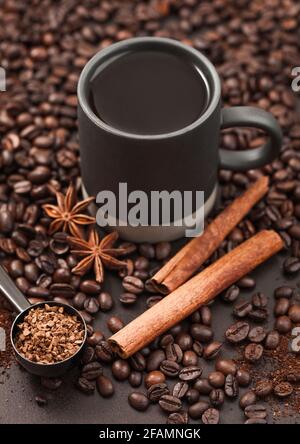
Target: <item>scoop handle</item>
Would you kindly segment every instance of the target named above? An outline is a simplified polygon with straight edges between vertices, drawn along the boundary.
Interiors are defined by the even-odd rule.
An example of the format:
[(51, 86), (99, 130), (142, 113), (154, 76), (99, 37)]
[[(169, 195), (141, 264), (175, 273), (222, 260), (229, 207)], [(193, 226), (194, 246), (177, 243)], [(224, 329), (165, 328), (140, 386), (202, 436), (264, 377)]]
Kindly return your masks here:
[(0, 265), (0, 290), (7, 299), (8, 301), (12, 303), (16, 310), (20, 313), (30, 307), (31, 305), (21, 291), (17, 288), (15, 284), (9, 276)]

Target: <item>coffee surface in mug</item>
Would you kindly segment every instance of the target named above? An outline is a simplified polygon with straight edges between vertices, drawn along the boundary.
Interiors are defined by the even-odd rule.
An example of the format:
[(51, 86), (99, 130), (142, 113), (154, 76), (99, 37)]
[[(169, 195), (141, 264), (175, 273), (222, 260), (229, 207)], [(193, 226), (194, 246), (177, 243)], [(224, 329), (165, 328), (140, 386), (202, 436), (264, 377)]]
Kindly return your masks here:
[(157, 50), (144, 50), (125, 53), (101, 65), (90, 80), (90, 92), (89, 96), (90, 104), (94, 112), (102, 121), (118, 130), (141, 135), (152, 135), (172, 132), (183, 128), (197, 120), (207, 107), (209, 99), (209, 91), (205, 79), (190, 60), (178, 55)]

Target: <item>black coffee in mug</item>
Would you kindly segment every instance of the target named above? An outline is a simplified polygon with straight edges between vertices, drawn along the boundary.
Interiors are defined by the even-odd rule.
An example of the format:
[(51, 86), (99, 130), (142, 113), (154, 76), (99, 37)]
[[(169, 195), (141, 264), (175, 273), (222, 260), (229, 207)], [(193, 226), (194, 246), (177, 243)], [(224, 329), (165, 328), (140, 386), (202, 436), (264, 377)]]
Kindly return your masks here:
[[(191, 219), (198, 228), (204, 214), (208, 214), (215, 202), (217, 194), (218, 169), (246, 170), (260, 167), (271, 162), (280, 151), (282, 138), (281, 131), (274, 117), (262, 109), (250, 106), (221, 107), (221, 83), (215, 68), (205, 56), (194, 49), (174, 40), (155, 37), (138, 37), (113, 44), (96, 54), (83, 69), (78, 86), (78, 108), (81, 169), (84, 195), (96, 197), (96, 204), (101, 206), (103, 199), (97, 196), (104, 191), (113, 204), (107, 211), (109, 217), (97, 221), (99, 225), (118, 229), (122, 238), (137, 242), (156, 242), (175, 239), (187, 235), (186, 228), (191, 228)], [(233, 127), (254, 127), (264, 131), (269, 136), (265, 144), (260, 147), (238, 151), (222, 149), (219, 145), (220, 131)], [(205, 202), (188, 202), (187, 193), (191, 193), (194, 198), (199, 191), (203, 193)], [(159, 209), (152, 204), (152, 196), (162, 196)], [(139, 222), (128, 222), (132, 208)], [(134, 208), (139, 199), (142, 204), (143, 212)], [(173, 218), (169, 209), (176, 202)], [(165, 224), (164, 215), (170, 216)], [(120, 190), (125, 183), (126, 191)]]
[(209, 102), (209, 89), (208, 84), (199, 69), (187, 58), (174, 53), (161, 50), (145, 50), (137, 52), (127, 52), (99, 67), (90, 81), (90, 103), (96, 115), (105, 123), (119, 130), (137, 134), (162, 134), (172, 132), (185, 127), (197, 120), (206, 109)]

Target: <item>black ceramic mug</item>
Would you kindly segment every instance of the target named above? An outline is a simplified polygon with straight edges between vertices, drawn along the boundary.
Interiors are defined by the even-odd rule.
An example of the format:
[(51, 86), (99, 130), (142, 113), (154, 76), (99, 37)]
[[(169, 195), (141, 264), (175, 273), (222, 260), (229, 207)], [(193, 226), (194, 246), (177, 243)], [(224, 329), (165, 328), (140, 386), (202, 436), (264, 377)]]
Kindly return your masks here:
[[(205, 200), (204, 210), (207, 214), (213, 206), (216, 194), (218, 168), (241, 170), (256, 168), (268, 163), (279, 153), (282, 140), (281, 130), (271, 114), (259, 108), (239, 106), (221, 109), (221, 87), (219, 77), (214, 67), (205, 56), (194, 49), (174, 40), (150, 37), (144, 37), (125, 40), (102, 50), (89, 61), (83, 70), (78, 83), (80, 152), (84, 194), (95, 196), (102, 190), (110, 190), (118, 197), (120, 183), (127, 183), (128, 191), (143, 190), (148, 196), (153, 190), (203, 191)], [(258, 148), (241, 151), (232, 151), (219, 149), (220, 130), (231, 127), (254, 127), (263, 130), (268, 137), (267, 143)], [(163, 226), (117, 227), (123, 238), (138, 241), (152, 241), (169, 240), (183, 236), (185, 227), (175, 223), (176, 226)], [(98, 108), (96, 110), (91, 97), (95, 80), (100, 90), (97, 99)], [(156, 79), (159, 92), (152, 86), (152, 79)], [(199, 110), (194, 106), (199, 96)], [(117, 125), (113, 124), (114, 118), (119, 119)], [(152, 111), (157, 99), (157, 110)], [(139, 126), (137, 132), (134, 127), (136, 122)], [(183, 121), (181, 128), (177, 121)], [(149, 109), (144, 106), (149, 101)], [(172, 126), (175, 121), (178, 127)], [(122, 80), (127, 76), (126, 83)], [(160, 128), (154, 129), (159, 124)]]

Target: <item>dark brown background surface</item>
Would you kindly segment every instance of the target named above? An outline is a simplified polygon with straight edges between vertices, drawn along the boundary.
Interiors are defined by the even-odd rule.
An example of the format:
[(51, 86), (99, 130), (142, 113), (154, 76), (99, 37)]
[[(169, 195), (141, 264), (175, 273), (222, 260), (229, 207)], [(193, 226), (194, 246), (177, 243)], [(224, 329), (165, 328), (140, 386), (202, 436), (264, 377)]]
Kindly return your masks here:
[[(40, 386), (39, 378), (29, 375), (14, 364), (9, 372), (9, 377), (4, 384), (0, 384), (0, 423), (81, 423), (116, 424), (154, 424), (165, 423), (166, 416), (157, 405), (151, 405), (146, 413), (141, 413), (134, 410), (127, 404), (127, 396), (133, 390), (128, 383), (121, 383), (115, 382), (116, 392), (112, 398), (105, 400), (99, 396), (97, 392), (90, 396), (84, 395), (75, 388), (76, 370), (64, 378), (64, 384), (55, 392), (46, 391)], [(251, 275), (257, 279), (255, 291), (262, 291), (269, 295), (270, 310), (273, 306), (273, 289), (287, 282), (280, 271), (282, 258), (280, 254), (260, 267)], [(115, 307), (123, 320), (128, 322), (141, 312), (145, 304), (146, 296), (140, 296), (137, 305), (129, 309), (124, 309), (118, 299), (121, 288), (119, 280), (112, 276), (107, 277), (105, 288), (113, 293), (116, 303)], [(216, 332), (215, 337), (222, 340), (225, 328), (232, 322), (231, 306), (218, 300), (212, 305), (213, 315), (213, 326)], [(243, 423), (244, 417), (236, 402), (227, 401), (221, 410), (221, 423)], [(35, 401), (35, 396), (46, 392), (48, 399), (48, 405), (40, 408)], [(295, 423), (300, 424), (300, 415), (282, 417), (276, 422), (285, 423)], [(99, 313), (96, 325), (107, 332), (105, 324), (105, 320), (110, 314)], [(224, 347), (222, 356), (234, 356), (232, 347)], [(254, 292), (242, 290), (240, 299), (249, 298)], [(204, 376), (210, 367), (204, 362)], [(294, 279), (289, 282), (296, 286), (298, 281)], [(270, 328), (274, 317), (270, 316)], [(104, 373), (109, 374), (111, 370), (107, 368)], [(269, 422), (272, 422), (272, 415), (270, 411)]]

